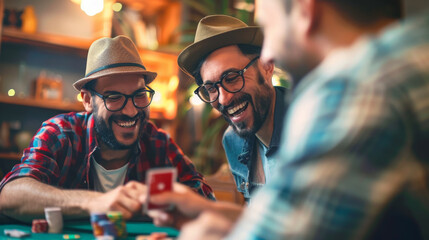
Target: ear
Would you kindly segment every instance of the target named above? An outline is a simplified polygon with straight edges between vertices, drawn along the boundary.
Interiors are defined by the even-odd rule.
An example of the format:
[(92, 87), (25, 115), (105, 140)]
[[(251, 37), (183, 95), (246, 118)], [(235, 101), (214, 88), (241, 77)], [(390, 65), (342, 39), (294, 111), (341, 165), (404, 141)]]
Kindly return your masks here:
[(297, 5), (295, 9), (297, 11), (298, 17), (297, 15), (298, 19), (296, 22), (299, 26), (298, 27), (306, 37), (310, 37), (312, 35), (317, 31), (319, 26), (318, 25), (320, 22), (320, 14), (321, 14), (319, 1), (317, 0), (296, 0), (295, 3)]
[(263, 62), (260, 60), (258, 60), (260, 65), (261, 73), (267, 81), (271, 82), (272, 74), (273, 76), (274, 67), (274, 63), (272, 62)]
[(82, 102), (84, 107), (87, 112), (92, 112), (93, 108), (92, 103), (91, 101), (92, 97), (91, 93), (87, 90), (86, 89), (82, 89), (80, 93), (82, 98)]

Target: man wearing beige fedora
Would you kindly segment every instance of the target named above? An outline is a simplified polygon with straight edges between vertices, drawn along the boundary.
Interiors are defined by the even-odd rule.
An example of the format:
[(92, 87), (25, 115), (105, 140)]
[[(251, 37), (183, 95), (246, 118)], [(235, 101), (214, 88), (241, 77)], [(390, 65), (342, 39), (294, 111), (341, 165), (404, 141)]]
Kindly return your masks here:
[[(278, 149), (282, 129), (283, 117), (287, 108), (286, 100), (288, 91), (282, 87), (273, 87), (271, 79), (273, 74), (274, 67), (273, 63), (262, 64), (259, 59), (263, 38), (260, 27), (248, 26), (238, 19), (223, 15), (211, 15), (200, 20), (196, 31), (195, 42), (182, 51), (178, 58), (178, 64), (183, 71), (195, 80), (199, 86), (195, 91), (202, 101), (209, 103), (222, 114), (230, 126), (224, 134), (223, 144), (238, 191), (242, 192), (246, 200), (252, 204), (251, 197), (254, 191), (265, 184), (269, 183), (277, 165), (274, 156)], [(234, 220), (241, 214), (241, 206), (223, 202), (210, 202), (194, 194), (185, 187), (176, 184), (179, 194), (166, 194), (159, 200), (169, 202), (176, 205), (179, 211), (169, 212), (151, 212), (156, 224), (180, 227), (183, 223), (180, 219), (194, 218), (204, 211), (215, 211)], [(154, 196), (152, 200), (157, 201), (158, 197)]]
[(221, 113), (230, 126), (224, 134), (223, 139), (223, 144), (237, 188), (249, 203), (252, 193), (259, 187), (270, 181), (272, 173), (277, 165), (273, 158), (278, 149), (282, 127), (283, 117), (287, 108), (285, 100), (287, 93), (287, 89), (283, 87), (273, 87), (272, 80), (274, 67), (272, 63), (262, 64), (259, 59), (263, 38), (260, 27), (247, 25), (238, 19), (233, 17), (222, 15), (211, 15), (200, 20), (196, 31), (194, 43), (182, 51), (178, 58), (178, 66), (196, 81), (198, 87), (195, 91), (202, 101), (210, 104)]
[(43, 216), (44, 208), (53, 206), (60, 207), (66, 218), (84, 216), (91, 212), (105, 212), (111, 210), (121, 211), (126, 220), (142, 211), (142, 199), (146, 192), (145, 179), (146, 171), (152, 168), (176, 167), (178, 181), (190, 187), (202, 196), (213, 199), (212, 191), (203, 178), (196, 170), (189, 158), (187, 158), (167, 133), (157, 127), (149, 121), (149, 108), (154, 92), (148, 85), (154, 80), (157, 74), (146, 70), (135, 46), (130, 39), (124, 36), (119, 36), (114, 38), (103, 38), (94, 42), (89, 49), (85, 77), (72, 84), (81, 94), (86, 112), (62, 114), (45, 121), (24, 153), (20, 163), (11, 170), (0, 183), (0, 202), (1, 212), (10, 217), (26, 221)]

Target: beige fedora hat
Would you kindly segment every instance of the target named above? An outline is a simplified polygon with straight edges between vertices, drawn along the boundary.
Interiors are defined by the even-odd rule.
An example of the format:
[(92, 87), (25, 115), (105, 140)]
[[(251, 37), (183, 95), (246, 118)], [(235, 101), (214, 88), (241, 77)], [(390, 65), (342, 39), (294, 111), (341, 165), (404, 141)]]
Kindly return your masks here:
[(122, 74), (141, 74), (145, 76), (146, 85), (156, 79), (157, 73), (153, 72), (147, 71), (142, 62), (137, 49), (133, 42), (128, 37), (120, 35), (114, 38), (107, 38), (107, 37), (99, 39), (93, 42), (90, 47), (88, 53), (85, 77), (77, 81), (73, 85), (79, 92), (85, 84), (90, 81), (104, 76)]
[(196, 31), (194, 43), (185, 48), (178, 56), (178, 64), (182, 71), (191, 77), (200, 60), (216, 49), (230, 45), (241, 44), (246, 44), (258, 46), (262, 46), (263, 36), (261, 29), (257, 26), (249, 26), (237, 18), (225, 15), (210, 15), (201, 19), (198, 24)]

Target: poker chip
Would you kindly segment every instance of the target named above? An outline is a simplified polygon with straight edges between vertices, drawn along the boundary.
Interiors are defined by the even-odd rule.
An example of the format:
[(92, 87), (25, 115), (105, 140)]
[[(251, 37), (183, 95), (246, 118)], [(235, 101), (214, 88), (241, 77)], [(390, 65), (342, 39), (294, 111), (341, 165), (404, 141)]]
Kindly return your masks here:
[(108, 219), (113, 223), (115, 229), (117, 234), (116, 237), (121, 238), (125, 238), (127, 237), (126, 224), (125, 220), (124, 220), (121, 212), (115, 211), (109, 211), (107, 214)]
[(57, 207), (48, 207), (44, 209), (45, 213), (45, 217), (48, 223), (49, 227), (48, 232), (51, 233), (61, 233), (63, 228), (63, 219), (62, 215), (61, 208)]
[(63, 237), (63, 239), (69, 240), (70, 239), (80, 239), (80, 235), (78, 234), (64, 234)]
[(106, 220), (107, 221), (109, 220), (106, 214), (104, 213), (91, 213), (90, 222), (91, 220), (91, 225), (93, 229), (93, 233), (95, 237), (102, 236), (104, 235), (104, 232), (102, 226), (100, 226), (100, 221)]
[(136, 240), (170, 240), (173, 238), (168, 238), (168, 234), (164, 232), (154, 232), (149, 235), (138, 235), (136, 238)]
[(114, 223), (108, 220), (103, 220), (99, 222), (100, 227), (103, 229), (103, 235), (106, 236), (112, 236), (117, 237), (118, 235), (116, 230), (115, 227)]
[(48, 232), (48, 224), (47, 220), (43, 219), (34, 219), (32, 222), (32, 232), (35, 233), (44, 233)]
[(167, 233), (163, 232), (154, 232), (149, 236), (151, 236), (151, 240), (153, 239), (154, 240), (163, 239), (167, 237), (168, 235)]
[(96, 238), (103, 236), (112, 236), (116, 239), (117, 238), (127, 238), (126, 224), (121, 212), (115, 211), (110, 211), (106, 213), (91, 213), (91, 224), (93, 229), (93, 233)]

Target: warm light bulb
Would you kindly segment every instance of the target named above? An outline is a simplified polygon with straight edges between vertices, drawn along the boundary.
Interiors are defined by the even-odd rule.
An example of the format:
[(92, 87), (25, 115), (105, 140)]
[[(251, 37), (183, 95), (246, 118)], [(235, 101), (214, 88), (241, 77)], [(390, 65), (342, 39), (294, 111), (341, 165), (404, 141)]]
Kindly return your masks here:
[(116, 12), (117, 12), (121, 11), (122, 7), (122, 4), (117, 2), (118, 3), (114, 3), (112, 6), (112, 10)]
[(194, 95), (190, 97), (189, 102), (194, 106), (196, 106), (204, 104), (204, 102), (196, 95)]
[(171, 77), (168, 85), (169, 91), (172, 92), (176, 90), (179, 84), (179, 80), (177, 76), (175, 75)]
[(81, 4), (81, 8), (86, 14), (90, 16), (94, 16), (95, 14), (99, 13), (103, 10), (104, 6), (104, 4), (103, 0), (82, 0)]
[(76, 98), (77, 98), (78, 101), (81, 102), (83, 101), (82, 96), (80, 93), (78, 93)]
[(157, 103), (161, 102), (162, 101), (161, 94), (159, 91), (154, 94), (152, 102)]
[(8, 94), (8, 96), (15, 96), (15, 92), (16, 93), (14, 89), (9, 89)]
[(166, 102), (166, 106), (165, 107), (166, 111), (164, 112), (164, 116), (168, 119), (173, 119), (175, 117), (176, 113), (177, 106), (176, 105), (175, 101), (170, 99)]

